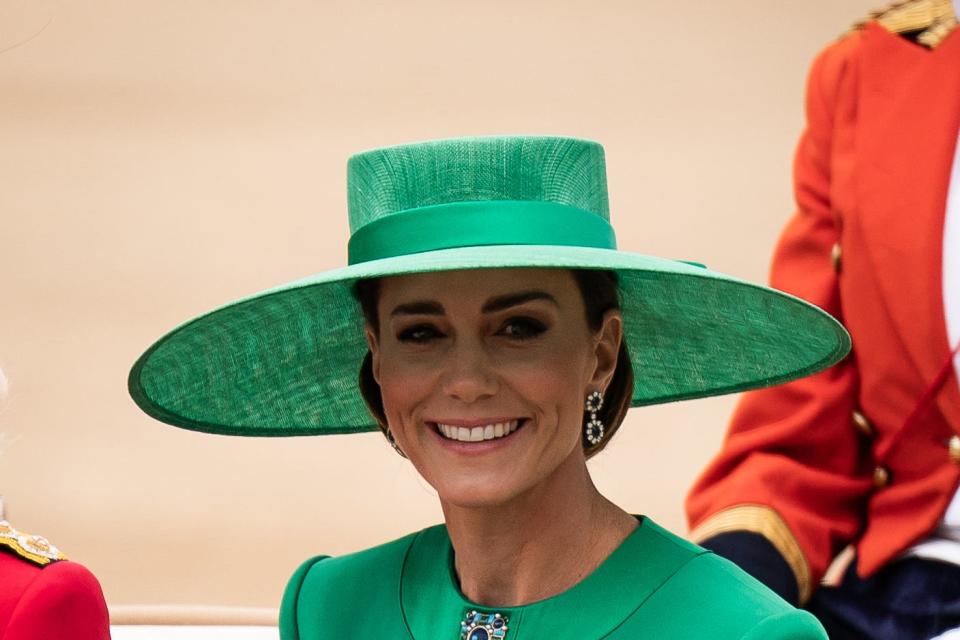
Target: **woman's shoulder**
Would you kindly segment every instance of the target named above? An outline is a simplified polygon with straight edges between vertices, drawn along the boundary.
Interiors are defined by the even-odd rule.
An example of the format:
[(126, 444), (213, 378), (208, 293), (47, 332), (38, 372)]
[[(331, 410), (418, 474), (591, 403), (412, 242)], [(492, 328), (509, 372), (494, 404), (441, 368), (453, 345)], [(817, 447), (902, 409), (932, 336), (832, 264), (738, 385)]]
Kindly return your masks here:
[(680, 570), (658, 595), (665, 600), (681, 598), (686, 601), (686, 606), (703, 614), (703, 618), (713, 628), (731, 630), (728, 634), (716, 633), (715, 638), (795, 638), (826, 639), (826, 634), (815, 617), (794, 607), (733, 563), (710, 552), (696, 556)]
[(357, 619), (351, 614), (366, 616), (374, 610), (385, 620), (403, 620), (399, 610), (398, 588), (405, 559), (415, 540), (426, 538), (443, 539), (443, 526), (435, 526), (372, 548), (340, 556), (315, 556), (302, 563), (289, 580), (284, 594), (280, 612), (280, 636), (285, 640), (313, 638), (316, 632), (332, 633), (338, 625), (345, 625), (343, 632), (348, 635), (356, 630)]
[(796, 609), (733, 563), (653, 524), (664, 549), (686, 559), (671, 577), (656, 590), (631, 619), (629, 623), (645, 626), (655, 622), (663, 638), (681, 638), (709, 636), (718, 640), (728, 638), (741, 640), (789, 638), (796, 640), (823, 640), (827, 637), (819, 623), (811, 614)]
[(399, 568), (409, 548), (417, 538), (429, 537), (442, 533), (442, 524), (419, 531), (380, 545), (363, 550), (339, 556), (317, 555), (303, 562), (291, 578), (291, 582), (297, 581), (313, 583), (352, 577), (358, 575), (364, 575), (374, 569), (381, 574), (386, 567)]

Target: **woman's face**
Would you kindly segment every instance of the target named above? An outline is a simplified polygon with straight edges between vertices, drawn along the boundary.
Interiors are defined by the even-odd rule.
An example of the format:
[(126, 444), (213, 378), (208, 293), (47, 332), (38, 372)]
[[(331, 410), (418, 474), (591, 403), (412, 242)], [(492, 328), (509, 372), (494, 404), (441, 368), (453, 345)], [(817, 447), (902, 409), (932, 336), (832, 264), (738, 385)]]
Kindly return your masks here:
[(398, 445), (445, 502), (462, 506), (491, 506), (504, 503), (582, 464), (583, 402), (590, 391), (605, 389), (614, 371), (621, 335), (619, 312), (608, 312), (598, 333), (589, 330), (582, 297), (571, 272), (559, 269), (492, 269), (400, 276), (382, 279), (378, 302), (379, 334), (366, 330), (373, 357), (373, 375), (380, 385), (387, 422)]

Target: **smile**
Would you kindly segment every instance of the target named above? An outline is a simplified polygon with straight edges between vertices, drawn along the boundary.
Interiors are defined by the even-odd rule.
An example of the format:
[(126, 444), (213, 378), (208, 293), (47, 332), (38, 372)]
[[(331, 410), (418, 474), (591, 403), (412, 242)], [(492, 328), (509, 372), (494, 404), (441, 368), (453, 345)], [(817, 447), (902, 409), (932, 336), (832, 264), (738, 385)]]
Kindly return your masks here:
[(517, 430), (521, 424), (519, 420), (504, 421), (480, 426), (470, 427), (459, 426), (436, 423), (437, 430), (447, 439), (463, 442), (477, 442), (493, 440), (505, 437)]

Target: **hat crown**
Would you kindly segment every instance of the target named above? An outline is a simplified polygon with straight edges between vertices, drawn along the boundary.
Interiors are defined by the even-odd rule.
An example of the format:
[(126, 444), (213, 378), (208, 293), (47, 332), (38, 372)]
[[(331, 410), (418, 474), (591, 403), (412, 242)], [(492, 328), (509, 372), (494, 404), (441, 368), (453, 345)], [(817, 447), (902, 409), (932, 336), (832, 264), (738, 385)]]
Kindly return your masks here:
[(461, 202), (506, 200), (551, 202), (570, 206), (596, 214), (609, 221), (609, 215), (604, 152), (598, 143), (573, 138), (505, 136), (449, 139), (382, 148), (354, 155), (348, 162), (348, 207), (351, 234), (374, 221), (396, 213), (429, 206)]

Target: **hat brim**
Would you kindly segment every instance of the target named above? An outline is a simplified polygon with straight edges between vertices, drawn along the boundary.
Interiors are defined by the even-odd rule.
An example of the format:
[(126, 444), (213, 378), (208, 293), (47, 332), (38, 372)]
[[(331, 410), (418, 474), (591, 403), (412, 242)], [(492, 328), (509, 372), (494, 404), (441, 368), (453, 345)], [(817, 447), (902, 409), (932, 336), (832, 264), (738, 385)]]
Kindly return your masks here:
[(358, 279), (450, 270), (501, 268), (554, 268), (611, 270), (617, 272), (626, 339), (634, 372), (633, 407), (717, 395), (787, 382), (837, 363), (850, 349), (849, 336), (840, 324), (824, 311), (796, 297), (686, 263), (633, 253), (580, 247), (513, 245), (455, 248), (372, 261), (314, 275), (237, 301), (182, 325), (156, 342), (135, 364), (128, 379), (130, 395), (145, 412), (162, 422), (197, 431), (243, 436), (288, 436), (365, 432), (378, 429), (362, 399), (357, 378), (366, 349), (361, 311), (351, 289)]

